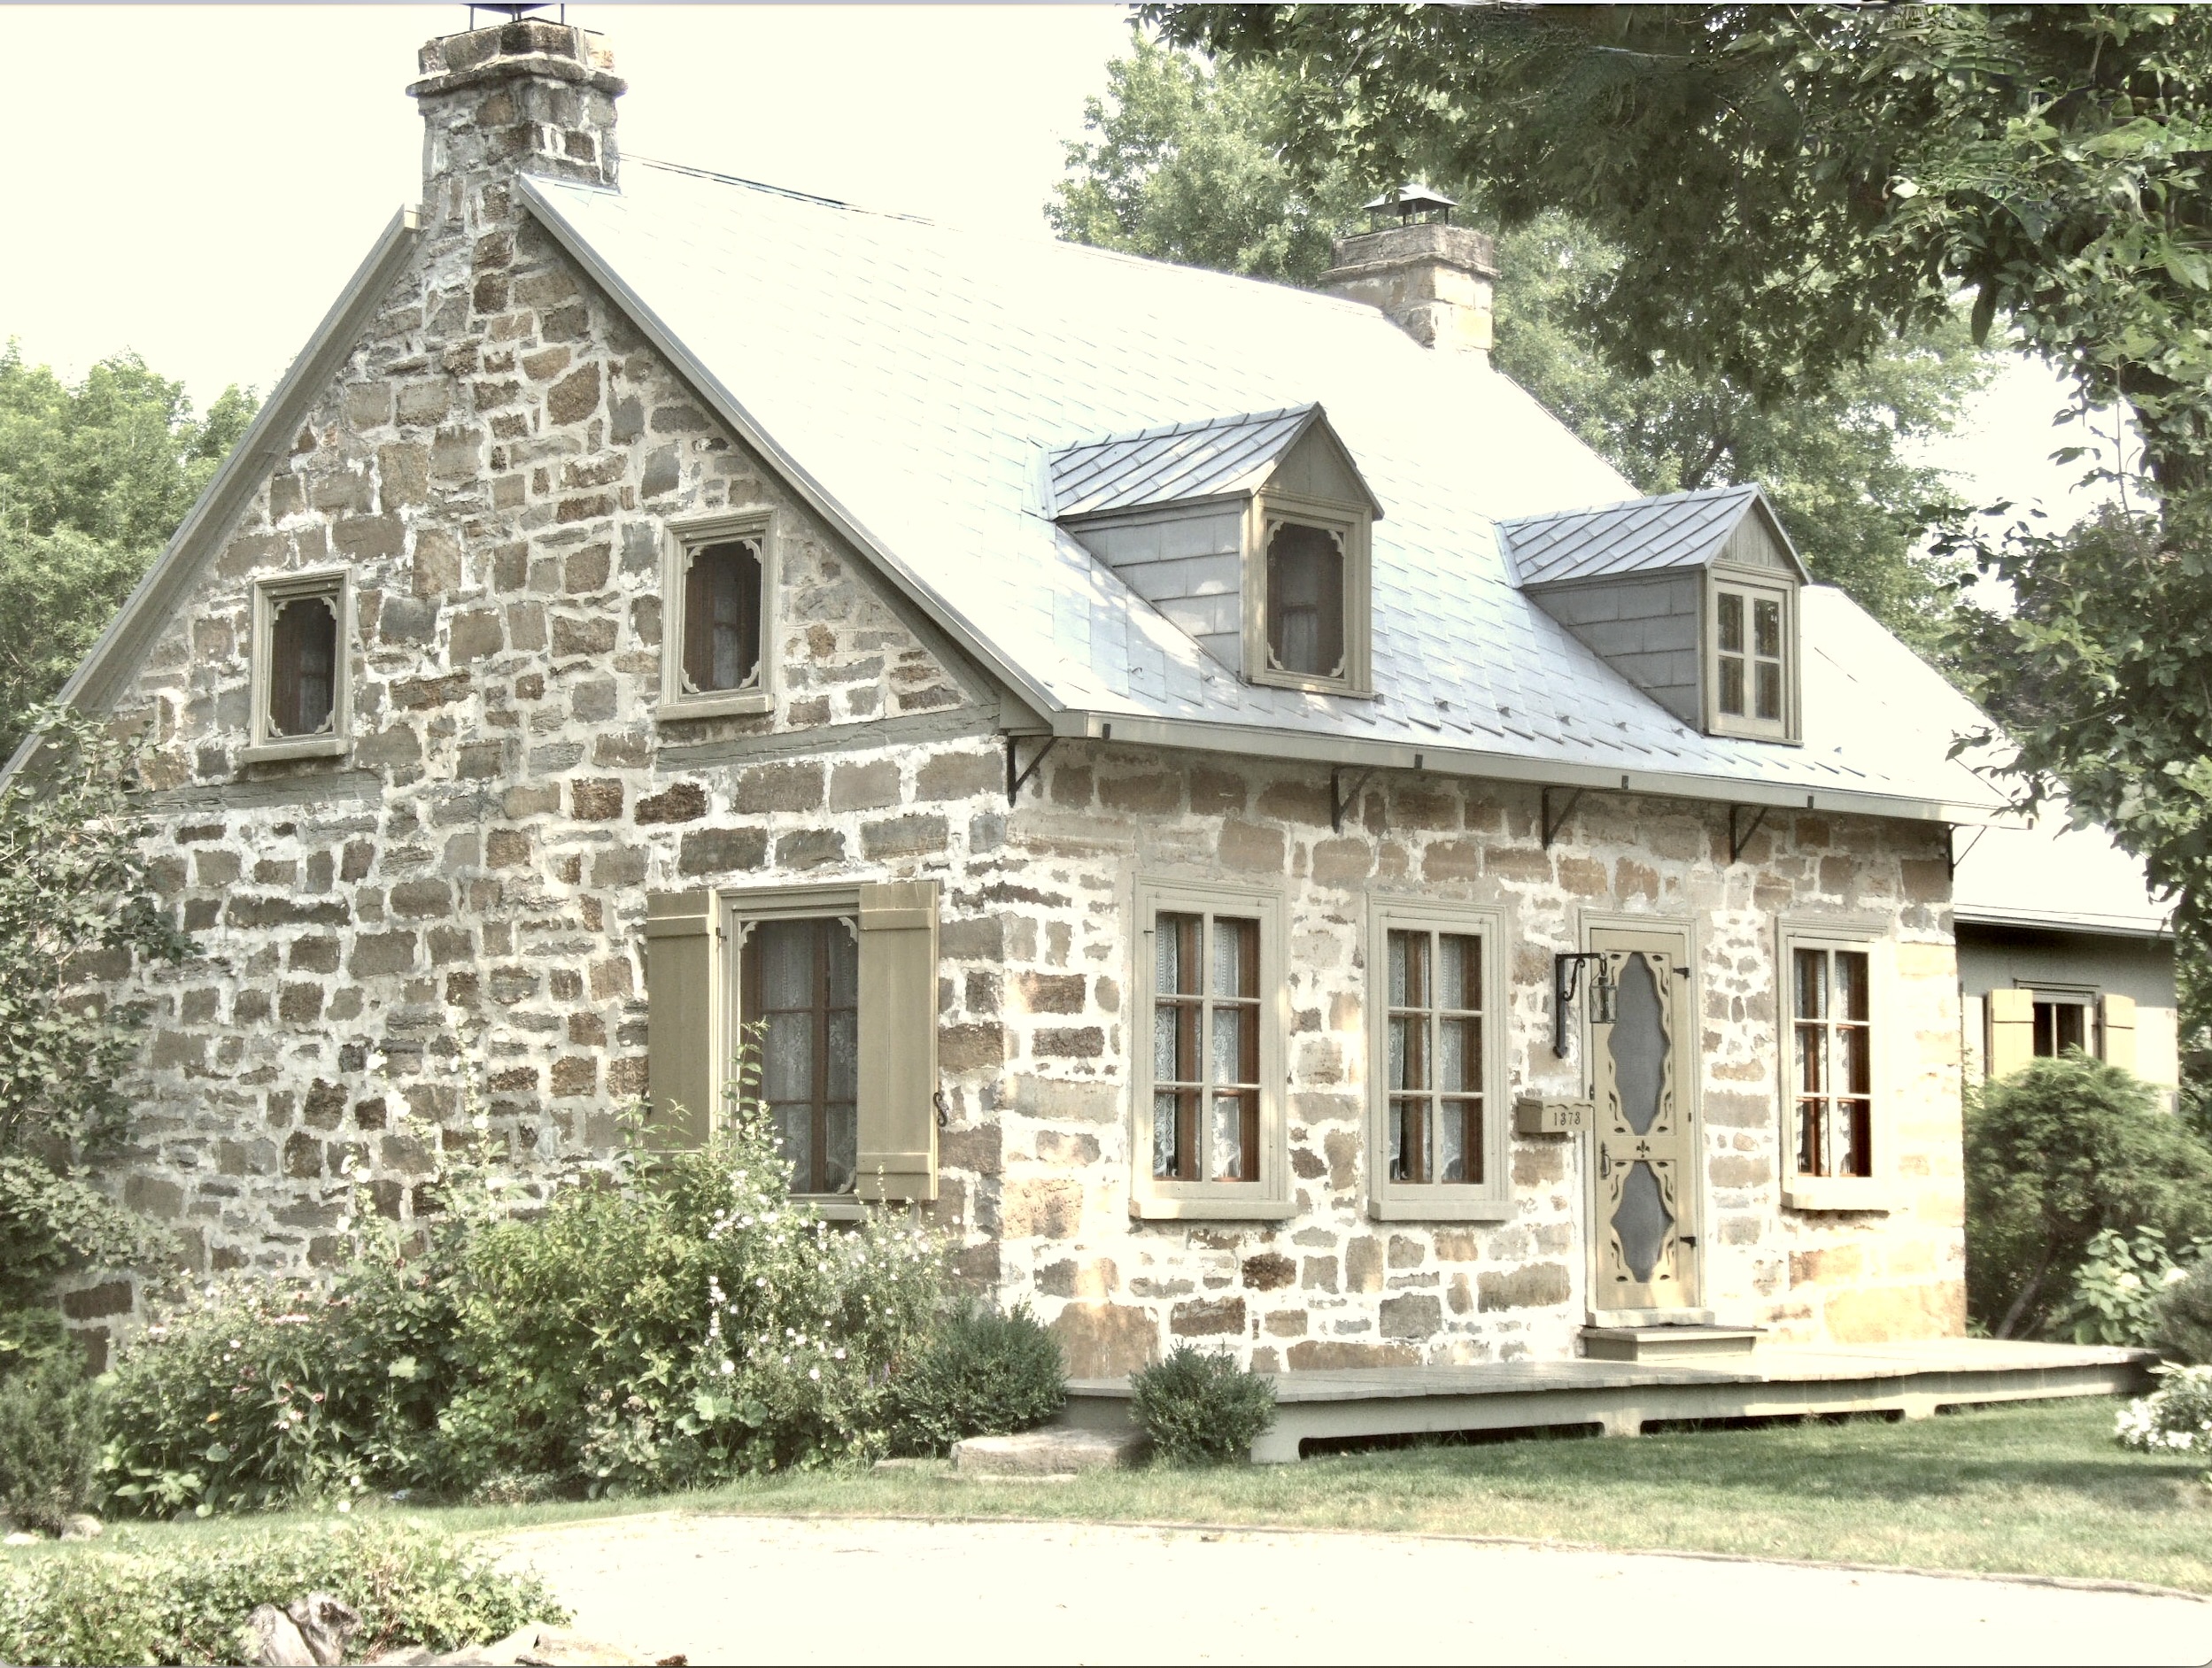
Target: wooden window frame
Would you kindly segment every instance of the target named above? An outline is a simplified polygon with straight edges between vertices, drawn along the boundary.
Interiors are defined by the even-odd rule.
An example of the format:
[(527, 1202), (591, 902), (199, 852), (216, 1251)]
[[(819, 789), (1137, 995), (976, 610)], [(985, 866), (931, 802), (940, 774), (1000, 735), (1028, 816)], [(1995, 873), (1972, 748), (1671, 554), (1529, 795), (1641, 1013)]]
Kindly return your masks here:
[[(239, 756), (243, 764), (346, 756), (352, 745), (352, 646), (354, 640), (354, 614), (351, 569), (333, 567), (259, 579), (252, 584), (250, 675), (250, 740)], [(307, 737), (286, 737), (274, 733), (269, 723), (270, 677), (273, 669), (274, 627), (276, 614), (290, 600), (319, 597), (329, 599), (336, 620), (336, 637), (331, 720), (329, 732)]]
[[(1384, 896), (1370, 900), (1365, 983), (1369, 1050), (1366, 1161), (1368, 1216), (1381, 1221), (1507, 1221), (1514, 1213), (1510, 1170), (1512, 1112), (1507, 1093), (1505, 1014), (1512, 997), (1505, 982), (1504, 946), (1510, 941), (1507, 912), (1501, 907)], [(1481, 1154), (1484, 1179), (1480, 1183), (1419, 1183), (1394, 1180), (1389, 1173), (1388, 1037), (1389, 1033), (1388, 938), (1393, 931), (1475, 937), (1481, 940), (1483, 1127)]]
[[(780, 545), (776, 512), (765, 506), (669, 519), (663, 526), (661, 590), (662, 605), (660, 716), (672, 721), (772, 712), (778, 684), (775, 602), (780, 592)], [(685, 637), (686, 579), (692, 555), (708, 546), (739, 541), (757, 543), (761, 574), (759, 675), (754, 685), (736, 691), (694, 691), (685, 689), (682, 652)]]
[[(1285, 956), (1288, 923), (1287, 900), (1281, 889), (1149, 878), (1139, 880), (1135, 888), (1134, 993), (1132, 1061), (1131, 1216), (1142, 1219), (1274, 1220), (1292, 1215), (1284, 1092), (1288, 1010)], [(1162, 913), (1255, 919), (1259, 923), (1258, 977), (1257, 1180), (1249, 1182), (1163, 1180), (1153, 1176), (1153, 1032), (1156, 969), (1156, 923)]]
[[(1885, 1212), (1893, 1209), (1894, 1189), (1891, 1159), (1894, 1090), (1891, 1080), (1892, 954), (1887, 923), (1784, 917), (1777, 933), (1775, 1030), (1783, 1206), (1801, 1212), (1846, 1211)], [(1798, 1171), (1795, 956), (1799, 949), (1862, 954), (1868, 961), (1870, 1093), (1868, 1139), (1871, 1148), (1870, 1174), (1864, 1177), (1810, 1177)]]
[[(1273, 490), (1256, 492), (1246, 509), (1243, 543), (1244, 677), (1255, 684), (1319, 692), (1369, 697), (1373, 694), (1371, 660), (1372, 518), (1365, 507)], [(1289, 672), (1272, 665), (1268, 631), (1267, 552), (1274, 528), (1285, 522), (1316, 528), (1336, 537), (1343, 556), (1343, 663), (1339, 676), (1321, 676)]]
[[(740, 1041), (751, 1041), (751, 1027), (765, 1018), (765, 1014), (748, 1015), (756, 996), (750, 985), (760, 972), (759, 928), (771, 924), (803, 923), (817, 928), (820, 941), (841, 931), (851, 937), (854, 975), (852, 1015), (857, 1030), (860, 1005), (858, 970), (860, 933), (856, 908), (852, 915), (768, 915), (754, 911), (739, 915), (733, 923), (734, 977), (731, 982), (738, 1004), (739, 1028), (734, 1034)], [(815, 1039), (808, 1104), (812, 1169), (804, 1185), (793, 1185), (794, 1196), (815, 1199), (858, 1197), (857, 1162), (852, 1190), (830, 1190), (814, 1185), (820, 1170), (827, 1131), (827, 1085), (831, 1015), (839, 1010), (829, 1006), (828, 964), (817, 943), (815, 988), (808, 1010), (815, 1023)], [(859, 1108), (856, 1077), (853, 1104), (855, 1149), (857, 1154)], [(765, 1081), (754, 1085), (764, 1101)]]
[[(1801, 643), (1798, 585), (1777, 578), (1771, 570), (1716, 566), (1705, 571), (1703, 606), (1703, 680), (1707, 732), (1720, 736), (1798, 744), (1801, 743)], [(1724, 592), (1740, 595), (1746, 603), (1746, 632), (1753, 631), (1754, 605), (1759, 599), (1776, 600), (1781, 606), (1783, 714), (1779, 720), (1764, 720), (1751, 714), (1726, 714), (1721, 710), (1720, 602)], [(1754, 674), (1756, 657), (1748, 645), (1744, 655), (1748, 675)], [(1747, 682), (1747, 702), (1755, 706), (1755, 696)]]

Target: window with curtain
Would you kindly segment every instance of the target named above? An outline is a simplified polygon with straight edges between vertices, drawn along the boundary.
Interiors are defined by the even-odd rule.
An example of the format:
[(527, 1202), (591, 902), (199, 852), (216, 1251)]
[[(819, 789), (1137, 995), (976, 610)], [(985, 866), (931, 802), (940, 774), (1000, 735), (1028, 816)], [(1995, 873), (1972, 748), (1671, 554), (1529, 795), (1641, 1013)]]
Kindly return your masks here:
[(683, 591), (682, 661), (685, 691), (705, 694), (755, 688), (761, 678), (762, 569), (759, 543), (741, 538), (704, 545), (690, 552)]
[(1480, 1184), (1485, 1181), (1482, 944), (1477, 935), (1395, 928), (1388, 933), (1388, 1162), (1390, 1180), (1417, 1184)]
[(1342, 540), (1335, 533), (1318, 526), (1286, 521), (1273, 525), (1266, 552), (1266, 626), (1269, 662), (1273, 669), (1303, 676), (1336, 679), (1345, 674), (1345, 562)]
[(1259, 921), (1226, 915), (1162, 911), (1155, 917), (1153, 992), (1152, 1174), (1159, 1180), (1252, 1183), (1260, 1180), (1260, 1029), (1262, 1022)]
[(1792, 950), (1796, 1173), (1809, 1178), (1868, 1178), (1873, 1174), (1873, 1033), (1870, 959), (1866, 951), (1800, 946)]
[(855, 922), (840, 917), (760, 920), (746, 923), (739, 961), (739, 1009), (746, 1039), (759, 1052), (759, 1096), (768, 1108), (792, 1170), (795, 1193), (847, 1194), (856, 1188), (858, 1071), (858, 943)]

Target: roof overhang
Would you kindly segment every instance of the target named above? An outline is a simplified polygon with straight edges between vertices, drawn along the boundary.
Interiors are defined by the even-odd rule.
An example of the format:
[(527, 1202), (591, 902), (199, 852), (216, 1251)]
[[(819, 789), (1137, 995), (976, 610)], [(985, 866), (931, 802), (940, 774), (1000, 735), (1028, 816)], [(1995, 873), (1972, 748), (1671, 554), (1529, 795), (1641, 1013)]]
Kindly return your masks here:
[(2172, 941), (2175, 937), (2169, 919), (2154, 923), (2139, 917), (2123, 917), (2070, 913), (2061, 910), (2009, 909), (1989, 906), (1953, 905), (1953, 919), (1958, 925), (2063, 933), (2071, 935), (2126, 938), (2147, 941)]

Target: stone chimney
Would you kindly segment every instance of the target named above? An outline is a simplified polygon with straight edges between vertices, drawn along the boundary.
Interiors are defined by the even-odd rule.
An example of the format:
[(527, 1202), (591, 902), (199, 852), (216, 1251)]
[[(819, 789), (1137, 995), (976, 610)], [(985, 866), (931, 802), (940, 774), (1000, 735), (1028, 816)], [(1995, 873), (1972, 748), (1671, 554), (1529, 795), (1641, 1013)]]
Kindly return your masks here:
[(498, 25), (433, 39), (420, 50), (421, 79), (408, 89), (424, 117), (424, 212), (430, 224), (472, 232), (508, 221), (507, 186), (517, 173), (545, 174), (612, 187), (618, 183), (615, 102), (626, 87), (613, 73), (613, 55), (599, 35), (547, 19), (516, 16)]
[(1409, 186), (1369, 205), (1371, 214), (1440, 204), (1443, 219), (1413, 220), (1335, 241), (1332, 266), (1318, 281), (1322, 290), (1378, 307), (1421, 344), (1439, 351), (1471, 354), (1487, 366), (1493, 336), (1493, 297), (1497, 267), (1493, 240), (1488, 235), (1449, 223), (1449, 201), (1432, 196), (1416, 197), (1427, 189)]

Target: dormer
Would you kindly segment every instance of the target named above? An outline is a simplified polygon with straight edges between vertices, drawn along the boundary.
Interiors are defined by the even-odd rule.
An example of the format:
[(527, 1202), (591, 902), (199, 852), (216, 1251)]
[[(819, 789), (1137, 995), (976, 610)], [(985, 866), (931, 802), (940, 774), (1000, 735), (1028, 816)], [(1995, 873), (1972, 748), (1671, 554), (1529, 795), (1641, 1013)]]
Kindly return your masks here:
[(1499, 532), (1518, 584), (1548, 614), (1667, 710), (1707, 734), (1795, 743), (1802, 737), (1798, 591), (1811, 578), (1766, 498), (1755, 484), (1666, 496), (1500, 523)]
[(1223, 665), (1251, 683), (1330, 693), (1370, 695), (1370, 530), (1382, 511), (1319, 404), (1281, 411), (1211, 419), (1079, 444), (1055, 451), (1048, 460), (1055, 521)]

